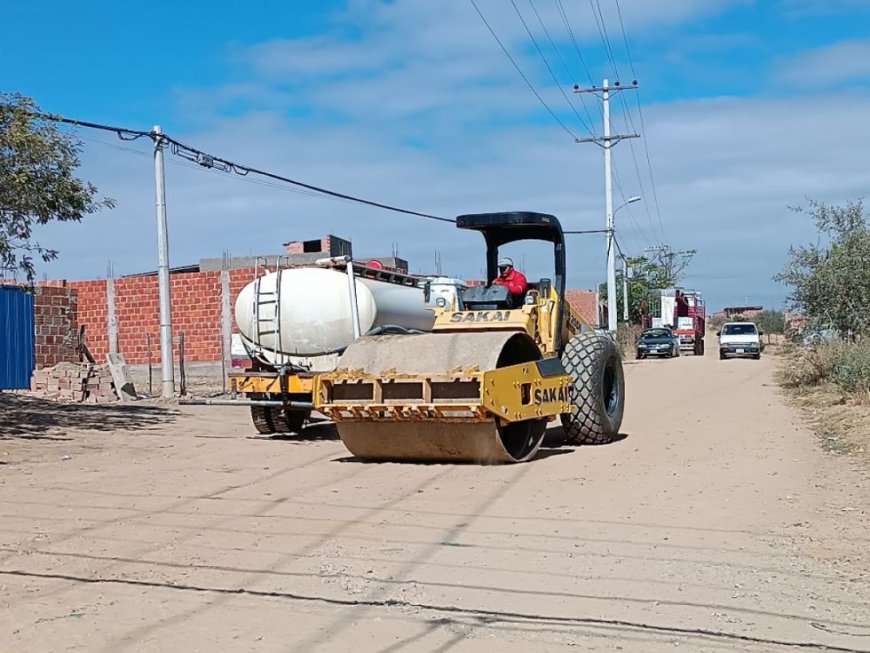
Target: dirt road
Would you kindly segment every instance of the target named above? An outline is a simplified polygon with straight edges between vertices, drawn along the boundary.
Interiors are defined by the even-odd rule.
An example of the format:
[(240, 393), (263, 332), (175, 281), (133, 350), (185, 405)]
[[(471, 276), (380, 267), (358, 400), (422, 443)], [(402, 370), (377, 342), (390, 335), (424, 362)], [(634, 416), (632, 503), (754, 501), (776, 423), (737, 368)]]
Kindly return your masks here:
[(561, 448), (557, 441), (530, 464), (499, 467), (359, 463), (347, 457), (330, 424), (316, 426), (305, 441), (253, 438), (244, 409), (140, 407), (130, 412), (101, 408), (47, 412), (0, 404), (0, 590), (0, 650), (7, 651), (548, 651), (570, 650), (686, 651), (870, 650), (870, 476), (858, 460), (826, 454), (783, 401), (772, 381), (774, 359), (721, 362), (712, 356), (626, 363), (629, 399), (623, 440), (603, 447)]

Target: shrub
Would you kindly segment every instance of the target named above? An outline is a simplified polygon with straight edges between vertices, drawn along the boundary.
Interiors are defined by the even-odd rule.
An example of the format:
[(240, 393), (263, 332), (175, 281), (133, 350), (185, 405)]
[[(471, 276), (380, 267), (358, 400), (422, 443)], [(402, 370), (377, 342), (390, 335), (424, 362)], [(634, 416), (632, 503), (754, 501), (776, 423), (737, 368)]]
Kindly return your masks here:
[(826, 344), (817, 347), (801, 349), (791, 362), (780, 371), (780, 380), (784, 386), (797, 388), (822, 384), (830, 379), (834, 369), (835, 362), (838, 358), (837, 345)]
[(853, 394), (870, 394), (870, 342), (865, 341), (840, 347), (832, 370), (831, 379), (839, 388), (845, 392)]

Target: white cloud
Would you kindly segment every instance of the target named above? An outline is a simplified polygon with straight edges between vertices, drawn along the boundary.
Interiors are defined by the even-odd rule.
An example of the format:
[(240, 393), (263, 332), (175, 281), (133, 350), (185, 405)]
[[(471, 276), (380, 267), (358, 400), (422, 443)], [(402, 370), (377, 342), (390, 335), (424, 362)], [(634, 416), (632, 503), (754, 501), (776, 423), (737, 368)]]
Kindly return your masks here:
[(853, 83), (870, 80), (870, 40), (859, 40), (855, 41), (845, 41), (805, 52), (781, 64), (780, 75), (782, 81), (805, 86), (831, 85), (843, 82)]

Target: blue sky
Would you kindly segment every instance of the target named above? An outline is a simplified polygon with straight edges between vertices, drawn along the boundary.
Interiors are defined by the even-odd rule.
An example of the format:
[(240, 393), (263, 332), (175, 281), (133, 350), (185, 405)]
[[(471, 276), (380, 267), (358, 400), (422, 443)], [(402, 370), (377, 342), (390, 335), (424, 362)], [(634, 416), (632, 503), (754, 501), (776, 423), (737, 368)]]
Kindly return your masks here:
[[(313, 1), (238, 3), (171, 3), (158, 0), (150, 3), (17, 3), (5, 9), (0, 31), (0, 88), (33, 96), (43, 109), (82, 119), (146, 129), (157, 123), (174, 136), (210, 152), (331, 188), (440, 215), (491, 210), (536, 209), (558, 215), (567, 229), (594, 229), (603, 226), (603, 165), (599, 148), (575, 144), (533, 96), (467, 0)], [(620, 0), (643, 115), (645, 140), (621, 143), (613, 152), (618, 182), (616, 201), (638, 194), (645, 200), (617, 212), (618, 236), (627, 255), (661, 243), (698, 251), (684, 283), (704, 290), (712, 308), (746, 301), (779, 307), (786, 292), (769, 279), (782, 265), (789, 245), (815, 238), (805, 219), (787, 210), (807, 196), (834, 203), (863, 196), (870, 182), (870, 92), (870, 1), (856, 0)], [(395, 244), (415, 271), (430, 271), (437, 250), (445, 273), (479, 277), (483, 254), (477, 236), (453, 228), (204, 171), (169, 156), (166, 166), (172, 265), (222, 254), (278, 253), (282, 242), (333, 233), (353, 239), (358, 256), (390, 255)], [(88, 217), (81, 225), (50, 225), (39, 232), (41, 242), (61, 249), (61, 259), (41, 269), (49, 277), (90, 278), (103, 275), (110, 259), (118, 275), (156, 268), (151, 160), (146, 142), (121, 143), (111, 135), (78, 131), (84, 143), (83, 174), (119, 203), (114, 211)], [(550, 108), (577, 136), (589, 135), (559, 89), (566, 90), (579, 115), (589, 118), (569, 87), (615, 77), (587, 0), (562, 0), (577, 49), (553, 0), (515, 1), (556, 76), (557, 86), (509, 0), (477, 0), (482, 12)], [(604, 277), (603, 236), (574, 236), (569, 245), (569, 282), (576, 287), (592, 287)], [(622, 82), (633, 76), (613, 0), (598, 0)], [(532, 246), (512, 250), (532, 276), (548, 275), (546, 249)], [(621, 100), (614, 102), (614, 130), (641, 129), (636, 101), (626, 96), (630, 119)], [(600, 109), (587, 97), (589, 115), (600, 134)], [(646, 156), (648, 150), (655, 184), (656, 207)]]

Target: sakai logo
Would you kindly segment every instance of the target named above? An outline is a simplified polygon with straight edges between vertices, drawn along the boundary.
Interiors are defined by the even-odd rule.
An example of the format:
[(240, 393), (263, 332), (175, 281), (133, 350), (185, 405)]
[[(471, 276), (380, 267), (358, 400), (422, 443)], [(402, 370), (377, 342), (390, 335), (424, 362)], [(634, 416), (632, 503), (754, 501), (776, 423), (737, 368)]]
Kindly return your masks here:
[(533, 396), (535, 405), (539, 405), (545, 403), (553, 403), (558, 401), (563, 402), (568, 400), (568, 387), (561, 387), (559, 388), (539, 389), (535, 389)]
[(457, 312), (452, 314), (450, 321), (454, 323), (490, 322), (501, 321), (508, 321), (510, 316), (510, 311), (469, 311), (465, 312)]

